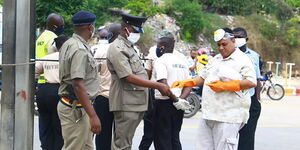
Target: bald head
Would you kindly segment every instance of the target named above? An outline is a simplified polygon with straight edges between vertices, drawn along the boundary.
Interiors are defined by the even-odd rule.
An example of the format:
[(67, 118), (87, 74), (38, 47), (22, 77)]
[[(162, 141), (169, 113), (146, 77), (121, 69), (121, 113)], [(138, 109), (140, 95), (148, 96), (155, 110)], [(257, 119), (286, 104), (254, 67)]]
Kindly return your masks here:
[(109, 33), (112, 34), (110, 38), (109, 36), (109, 43), (113, 42), (118, 36), (120, 34), (122, 27), (120, 23), (115, 23), (111, 25), (108, 30)]
[(50, 13), (52, 14), (48, 15), (46, 22), (46, 26), (47, 30), (49, 30), (55, 32), (59, 27), (63, 27), (64, 26), (64, 22), (63, 18), (59, 15), (54, 13)]
[(102, 40), (106, 39), (108, 32), (108, 30), (106, 29), (101, 29), (98, 33), (100, 40)]

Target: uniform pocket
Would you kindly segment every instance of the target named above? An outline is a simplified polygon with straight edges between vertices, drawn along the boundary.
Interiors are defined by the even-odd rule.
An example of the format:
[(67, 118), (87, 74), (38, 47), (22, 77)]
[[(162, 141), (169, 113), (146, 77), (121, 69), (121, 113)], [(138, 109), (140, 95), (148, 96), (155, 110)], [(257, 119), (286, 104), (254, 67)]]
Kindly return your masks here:
[(225, 144), (226, 150), (233, 150), (237, 149), (238, 143), (238, 139), (236, 138), (226, 138), (225, 140)]
[(142, 65), (138, 57), (134, 54), (132, 54), (129, 58), (129, 62), (133, 73), (135, 74), (139, 72), (143, 69)]
[(124, 83), (123, 88), (123, 97), (122, 95), (123, 100), (123, 104), (128, 105), (138, 105), (145, 104), (147, 103), (148, 95), (147, 96), (148, 89), (144, 87), (139, 86), (129, 83)]

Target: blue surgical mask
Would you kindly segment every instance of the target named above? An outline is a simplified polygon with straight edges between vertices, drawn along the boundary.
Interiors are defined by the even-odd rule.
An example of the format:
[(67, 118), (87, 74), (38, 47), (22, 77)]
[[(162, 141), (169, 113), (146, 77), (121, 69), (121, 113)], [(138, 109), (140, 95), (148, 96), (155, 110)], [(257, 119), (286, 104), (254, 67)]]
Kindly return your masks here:
[(162, 49), (157, 47), (156, 49), (156, 53), (157, 57), (161, 57), (163, 54), (161, 51), (161, 50)]
[(55, 34), (59, 36), (60, 35), (63, 33), (64, 33), (64, 26), (60, 26), (56, 28), (54, 32)]

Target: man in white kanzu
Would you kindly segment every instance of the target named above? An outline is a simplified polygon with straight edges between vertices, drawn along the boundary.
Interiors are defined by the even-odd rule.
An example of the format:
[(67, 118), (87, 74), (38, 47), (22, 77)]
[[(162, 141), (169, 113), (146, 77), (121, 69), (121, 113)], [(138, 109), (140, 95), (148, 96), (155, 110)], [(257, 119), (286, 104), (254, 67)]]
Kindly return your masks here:
[[(192, 88), (189, 87), (180, 88), (176, 88), (170, 89), (174, 95), (167, 97), (169, 96), (164, 96), (157, 90), (155, 90), (154, 111), (153, 118), (153, 122), (154, 144), (155, 149), (162, 150), (182, 150), (179, 134), (183, 120), (184, 109), (188, 109), (189, 105), (185, 98), (187, 98)], [(159, 58), (154, 62), (154, 69), (153, 73), (156, 80), (169, 86), (175, 81), (185, 79), (189, 77), (189, 69), (188, 64), (186, 58), (180, 56), (173, 53), (174, 47), (175, 42), (173, 34), (169, 31), (164, 30), (160, 33), (157, 45), (156, 53)]]
[[(218, 45), (218, 49), (220, 53), (210, 60), (206, 66), (201, 70), (199, 76), (193, 79), (190, 79), (174, 82), (171, 87), (190, 87), (202, 85), (204, 84), (202, 102), (202, 118), (200, 119), (198, 139), (196, 143), (196, 150), (236, 150), (238, 145), (239, 131), (243, 125), (248, 122), (250, 103), (251, 102), (248, 90), (256, 86), (256, 78), (253, 64), (248, 56), (235, 47), (235, 40), (233, 35), (224, 31), (223, 29), (219, 29), (214, 34), (214, 39)], [(224, 76), (219, 76), (223, 74)]]

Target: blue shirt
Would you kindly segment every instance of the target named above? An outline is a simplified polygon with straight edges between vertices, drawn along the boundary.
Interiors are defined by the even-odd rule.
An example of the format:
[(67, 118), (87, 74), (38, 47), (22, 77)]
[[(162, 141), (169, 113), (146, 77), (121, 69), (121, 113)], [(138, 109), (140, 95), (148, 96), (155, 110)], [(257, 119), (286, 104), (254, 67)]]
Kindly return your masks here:
[[(261, 73), (260, 75), (259, 62), (259, 57), (260, 55), (254, 51), (247, 47), (247, 49), (244, 53), (248, 55), (251, 59), (252, 63), (253, 63), (256, 75), (257, 80), (259, 77), (260, 79)], [(249, 88), (249, 92), (250, 96), (253, 96), (255, 93), (255, 88), (251, 88), (250, 90)]]

